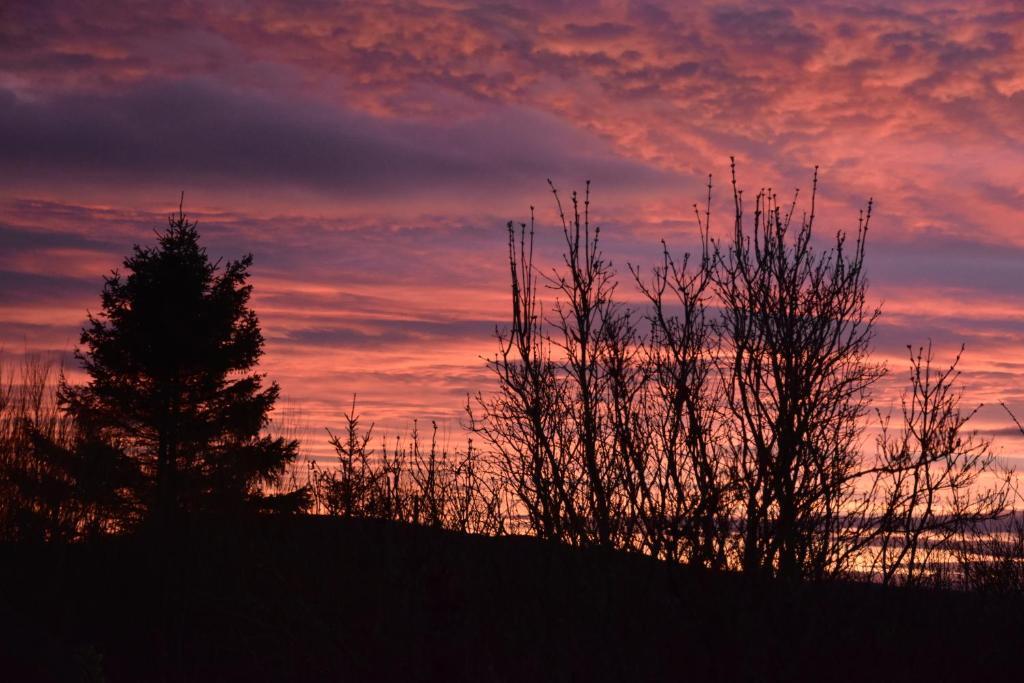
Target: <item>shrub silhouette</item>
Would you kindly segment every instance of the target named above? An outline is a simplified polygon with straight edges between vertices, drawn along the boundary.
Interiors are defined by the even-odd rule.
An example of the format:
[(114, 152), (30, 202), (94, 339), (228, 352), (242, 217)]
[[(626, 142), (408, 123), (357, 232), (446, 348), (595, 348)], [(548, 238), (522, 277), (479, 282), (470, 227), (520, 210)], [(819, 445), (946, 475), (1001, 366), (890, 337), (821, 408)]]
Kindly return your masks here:
[(373, 424), (362, 430), (354, 396), (352, 406), (345, 414), (345, 431), (339, 436), (328, 431), (337, 459), (335, 467), (325, 468), (311, 461), (309, 478), (314, 512), (347, 518), (385, 519), (468, 533), (503, 534), (506, 530), (506, 504), (502, 498), (503, 488), (470, 440), (464, 449), (451, 449), (439, 442), (437, 424), (433, 422), (429, 444), (424, 444), (415, 421), (409, 438), (382, 439), (379, 451), (372, 448)]
[[(663, 242), (661, 263), (648, 276), (629, 268), (645, 303), (627, 306), (616, 299), (617, 274), (599, 247), (600, 230), (590, 223), (590, 191), (573, 198), (567, 215), (553, 186), (564, 248), (562, 263), (548, 274), (534, 263), (535, 222), (507, 225), (512, 312), (510, 326), (497, 329), (498, 352), (488, 363), (497, 381), (497, 391), (479, 395), (469, 409), (470, 427), (486, 440), (507, 497), (515, 501), (508, 519), (523, 520), (529, 533), (568, 544), (626, 549), (699, 566), (795, 579), (866, 576), (888, 582), (916, 583), (931, 558), (951, 554), (953, 544), (1006, 512), (1012, 475), (999, 469), (986, 446), (961, 431), (971, 414), (960, 414), (955, 372), (932, 375), (930, 354), (912, 361), (911, 391), (899, 437), (887, 430), (874, 463), (862, 451), (862, 436), (874, 385), (886, 370), (869, 358), (874, 326), (881, 310), (868, 302), (864, 254), (872, 207), (861, 213), (851, 235), (839, 230), (822, 249), (815, 238), (816, 170), (807, 213), (797, 214), (797, 199), (784, 207), (770, 189), (757, 194), (751, 213), (745, 206), (732, 164), (733, 223), (725, 238), (715, 238), (710, 228), (711, 181), (703, 214), (697, 209), (701, 252), (675, 259)], [(997, 473), (992, 487), (978, 486)]]

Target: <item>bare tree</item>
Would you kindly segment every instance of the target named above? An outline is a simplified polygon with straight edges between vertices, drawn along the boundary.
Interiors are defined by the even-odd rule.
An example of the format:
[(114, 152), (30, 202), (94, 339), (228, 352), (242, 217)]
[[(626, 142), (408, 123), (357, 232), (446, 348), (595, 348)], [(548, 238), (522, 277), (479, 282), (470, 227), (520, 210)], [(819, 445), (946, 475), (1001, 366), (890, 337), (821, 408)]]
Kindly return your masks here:
[(625, 335), (627, 345), (631, 334), (629, 322), (619, 317), (626, 314), (614, 302), (615, 274), (600, 248), (600, 229), (589, 222), (590, 185), (588, 180), (581, 215), (579, 199), (574, 191), (571, 196), (571, 214), (567, 219), (555, 186), (551, 186), (558, 209), (566, 251), (563, 255), (563, 269), (547, 277), (549, 286), (557, 292), (555, 311), (551, 325), (554, 331), (553, 342), (564, 355), (561, 371), (564, 377), (567, 419), (561, 441), (570, 448), (573, 461), (581, 469), (585, 485), (581, 503), (590, 524), (580, 528), (583, 536), (596, 545), (610, 547), (616, 544), (620, 531), (616, 511), (616, 460), (621, 454), (615, 451), (608, 413), (609, 372), (602, 362), (616, 352), (608, 346), (616, 343), (620, 335)]
[(742, 192), (737, 188), (734, 162), (732, 180), (736, 222), (731, 240), (716, 245), (715, 285), (722, 311), (723, 364), (732, 470), (738, 492), (740, 566), (747, 572), (793, 577), (823, 575), (828, 569), (851, 480), (859, 465), (857, 442), (868, 401), (868, 390), (884, 371), (868, 359), (873, 325), (880, 311), (867, 304), (864, 270), (864, 247), (872, 206), (860, 217), (852, 246), (843, 231), (837, 232), (833, 246), (819, 253), (813, 246), (817, 171), (813, 182), (809, 213), (793, 223), (797, 200), (784, 210), (770, 189), (756, 195), (752, 224), (746, 228)]
[[(508, 225), (513, 312), (511, 328), (498, 331), (499, 352), (489, 364), (498, 379), (498, 393), (476, 400), (477, 414), (470, 405), (470, 424), (495, 450), (506, 479), (521, 504), (530, 528), (538, 535), (577, 545), (634, 547), (639, 529), (630, 492), (623, 487), (623, 460), (638, 437), (633, 420), (632, 397), (645, 380), (636, 376), (635, 352), (639, 342), (631, 311), (614, 301), (615, 272), (600, 250), (600, 229), (589, 222), (589, 182), (582, 200), (574, 191), (568, 216), (555, 187), (550, 185), (558, 212), (564, 247), (561, 267), (541, 276), (533, 262), (534, 224)], [(544, 318), (537, 289), (539, 280), (554, 294), (550, 316)]]
[(643, 348), (642, 366), (646, 366), (646, 388), (637, 392), (646, 401), (642, 424), (633, 427), (633, 434), (647, 434), (646, 448), (632, 448), (627, 452), (635, 488), (642, 494), (639, 515), (651, 538), (646, 545), (650, 554), (712, 568), (724, 568), (730, 534), (730, 483), (720, 444), (722, 394), (716, 371), (720, 341), (708, 313), (716, 261), (709, 238), (711, 178), (704, 218), (696, 211), (701, 243), (700, 259), (693, 261), (688, 253), (677, 263), (663, 241), (662, 263), (654, 268), (649, 282), (642, 278), (639, 269), (633, 268), (634, 279), (649, 303), (650, 334)]
[(864, 473), (871, 478), (871, 490), (875, 498), (876, 522), (865, 524), (872, 532), (873, 568), (883, 583), (918, 584), (934, 572), (936, 563), (947, 564), (954, 561), (960, 545), (983, 533), (987, 524), (1004, 516), (1012, 491), (1012, 473), (1000, 466), (991, 450), (990, 443), (965, 429), (978, 408), (964, 412), (961, 408), (962, 391), (958, 384), (960, 352), (946, 369), (935, 369), (931, 343), (910, 354), (910, 389), (902, 397), (902, 424), (899, 430), (891, 430), (889, 418), (883, 419), (876, 467)]
[[(624, 548), (711, 568), (736, 568), (753, 574), (818, 579), (862, 571), (866, 562), (883, 581), (916, 581), (935, 553), (1005, 509), (1009, 474), (997, 472), (986, 443), (960, 436), (965, 421), (949, 388), (956, 375), (931, 376), (931, 354), (914, 359), (911, 395), (904, 407), (904, 427), (898, 437), (885, 426), (877, 463), (864, 462), (861, 438), (874, 384), (885, 372), (869, 355), (879, 308), (868, 304), (864, 260), (872, 203), (861, 213), (852, 237), (842, 230), (822, 246), (814, 235), (817, 171), (814, 176), (809, 211), (797, 217), (797, 197), (785, 208), (770, 190), (758, 193), (749, 225), (732, 165), (734, 220), (730, 239), (711, 239), (711, 181), (703, 214), (697, 209), (700, 252), (676, 261), (663, 243), (661, 261), (646, 278), (635, 266), (630, 271), (647, 304), (643, 313), (615, 301), (616, 276), (589, 221), (589, 187), (581, 202), (575, 193), (567, 216), (553, 186), (565, 247), (561, 266), (547, 276), (534, 266), (534, 223), (507, 226), (512, 299), (511, 328), (496, 331), (500, 349), (489, 365), (498, 379), (498, 391), (467, 406), (471, 427), (492, 448), (512, 520), (520, 513), (530, 533), (571, 544)], [(551, 314), (543, 315), (538, 281), (552, 292)], [(921, 437), (928, 429), (944, 431), (947, 445), (938, 449), (935, 434)]]
[(581, 514), (577, 507), (577, 481), (570, 452), (561, 438), (565, 430), (567, 399), (552, 355), (551, 342), (544, 336), (543, 315), (537, 295), (538, 277), (534, 264), (534, 221), (531, 208), (530, 225), (508, 223), (508, 258), (511, 280), (512, 308), (511, 325), (507, 330), (497, 329), (498, 353), (487, 363), (497, 378), (498, 390), (494, 396), (479, 395), (466, 405), (470, 427), (492, 447), (505, 484), (512, 491), (529, 530), (542, 538), (570, 543), (580, 543)]

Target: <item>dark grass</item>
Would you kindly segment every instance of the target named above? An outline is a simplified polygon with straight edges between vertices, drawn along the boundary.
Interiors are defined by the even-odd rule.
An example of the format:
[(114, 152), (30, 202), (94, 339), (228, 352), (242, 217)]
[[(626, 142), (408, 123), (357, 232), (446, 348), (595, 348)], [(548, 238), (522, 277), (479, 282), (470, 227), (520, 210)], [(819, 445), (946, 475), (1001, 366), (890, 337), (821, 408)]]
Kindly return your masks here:
[(383, 522), (297, 517), (239, 521), (203, 520), (173, 544), (156, 544), (142, 535), (76, 545), (0, 546), (0, 678), (7, 680), (209, 681), (368, 680), (449, 681), (616, 680), (732, 681), (851, 680), (1014, 680), (1024, 672), (1024, 602), (1017, 597), (887, 589), (859, 584), (791, 585), (687, 570), (638, 556), (571, 549), (529, 538), (481, 538)]

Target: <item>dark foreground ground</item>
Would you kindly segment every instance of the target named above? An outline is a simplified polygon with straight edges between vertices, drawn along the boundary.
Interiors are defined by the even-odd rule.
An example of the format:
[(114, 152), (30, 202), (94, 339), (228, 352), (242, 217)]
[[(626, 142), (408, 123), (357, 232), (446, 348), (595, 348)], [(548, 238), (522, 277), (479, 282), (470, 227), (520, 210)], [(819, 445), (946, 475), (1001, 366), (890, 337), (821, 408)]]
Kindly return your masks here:
[(737, 576), (696, 573), (634, 556), (576, 551), (526, 538), (489, 539), (463, 536), (394, 524), (309, 518), (279, 518), (237, 523), (206, 523), (186, 536), (172, 555), (141, 538), (125, 538), (78, 546), (0, 547), (0, 680), (167, 681), (376, 680), (438, 681), (647, 680), (709, 681), (872, 680), (1021, 680), (1024, 675), (1024, 604), (1017, 599), (935, 592), (912, 592), (857, 585), (787, 587), (774, 583), (756, 584)]

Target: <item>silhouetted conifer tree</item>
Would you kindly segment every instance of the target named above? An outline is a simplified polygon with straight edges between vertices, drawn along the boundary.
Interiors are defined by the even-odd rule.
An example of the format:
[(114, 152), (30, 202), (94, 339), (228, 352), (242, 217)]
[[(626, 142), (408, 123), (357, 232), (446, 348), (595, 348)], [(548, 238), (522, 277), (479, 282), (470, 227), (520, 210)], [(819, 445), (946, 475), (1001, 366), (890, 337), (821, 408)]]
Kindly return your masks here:
[(61, 386), (60, 398), (83, 430), (123, 445), (124, 457), (135, 463), (141, 475), (137, 496), (149, 515), (165, 522), (183, 512), (258, 509), (294, 510), (303, 506), (307, 494), (303, 489), (288, 495), (267, 495), (263, 487), (277, 480), (297, 454), (297, 441), (262, 434), (280, 390), (276, 382), (264, 387), (263, 375), (252, 372), (263, 352), (264, 341), (254, 311), (248, 306), (252, 287), (247, 282), (251, 255), (223, 264), (211, 261), (200, 243), (196, 225), (179, 210), (153, 249), (136, 246), (124, 263), (127, 274), (115, 272), (104, 283), (101, 314), (90, 315), (76, 355), (91, 378), (85, 386)]

